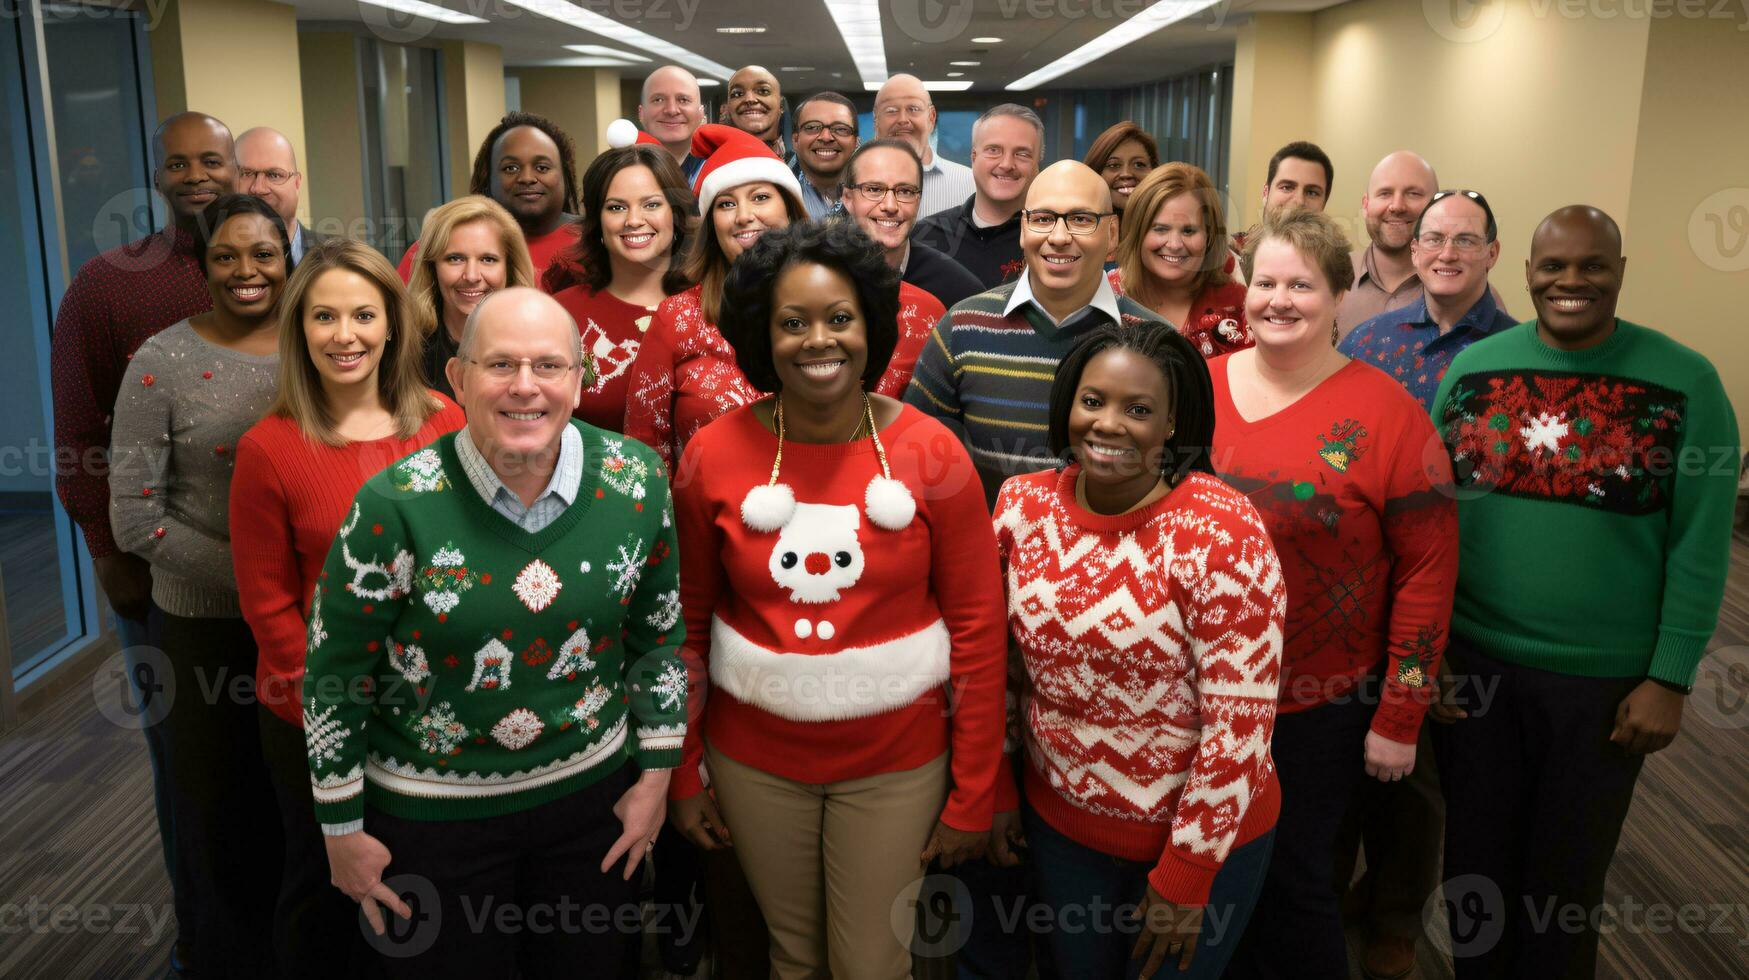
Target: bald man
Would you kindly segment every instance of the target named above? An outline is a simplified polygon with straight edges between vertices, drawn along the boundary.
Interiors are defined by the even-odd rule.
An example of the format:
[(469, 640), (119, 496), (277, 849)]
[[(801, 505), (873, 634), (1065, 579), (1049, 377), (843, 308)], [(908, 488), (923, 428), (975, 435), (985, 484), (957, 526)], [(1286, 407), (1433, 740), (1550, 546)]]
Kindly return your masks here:
[(918, 213), (919, 220), (960, 205), (977, 190), (971, 167), (944, 158), (934, 152), (931, 141), (938, 119), (937, 111), (927, 90), (917, 76), (901, 73), (890, 77), (877, 93), (874, 111), (875, 137), (902, 139), (912, 144), (923, 161), (923, 191)]
[(757, 65), (749, 65), (738, 70), (730, 77), (727, 96), (723, 109), (725, 122), (760, 139), (793, 170), (798, 166), (795, 152), (786, 146), (782, 132), (784, 105), (781, 87), (776, 77), (766, 69)]
[[(1017, 279), (958, 302), (938, 326), (918, 363), (905, 400), (962, 433), (992, 502), (1005, 478), (1053, 464), (1046, 440), (1051, 367), (1081, 338), (1100, 325), (1135, 320), (1171, 329), (1152, 312), (1113, 291), (1101, 267), (1117, 238), (1109, 188), (1098, 174), (1078, 161), (1062, 161), (1042, 171), (1029, 188), (1022, 217), (1021, 245), (1026, 267)], [(988, 371), (966, 372), (961, 366), (969, 355)]]
[(1627, 264), (1617, 223), (1597, 208), (1577, 204), (1552, 212), (1535, 230), (1524, 272), (1537, 317), (1466, 349), (1453, 360), (1436, 398), (1433, 416), (1453, 461), (1462, 547), (1440, 703), (1430, 708), (1447, 810), (1444, 864), (1456, 977), (1590, 977), (1596, 974), (1599, 916), (1607, 874), (1643, 761), (1678, 737), (1685, 701), (1718, 620), (1729, 565), (1739, 443), (1735, 415), (1716, 371), (1706, 358), (1656, 330), (1621, 319), (1616, 308)]
[(690, 153), (692, 135), (705, 118), (699, 82), (695, 76), (684, 68), (666, 64), (652, 72), (644, 81), (638, 112), (640, 127), (658, 140), (681, 167), (683, 175), (690, 185), (704, 161)]
[[(113, 409), (129, 357), (146, 339), (169, 326), (211, 309), (211, 297), (194, 251), (194, 228), (200, 212), (221, 195), (232, 191), (238, 174), (232, 133), (222, 122), (201, 112), (184, 112), (166, 118), (154, 133), (152, 143), (154, 189), (169, 203), (169, 222), (164, 228), (93, 258), (80, 269), (64, 293), (56, 317), (51, 350), (57, 493), (66, 511), (83, 532), (101, 588), (116, 614), (118, 635), (142, 711), (150, 710), (154, 688), (162, 702), (162, 682), (151, 681), (152, 661), (133, 662), (133, 654), (146, 648), (151, 576), (144, 560), (119, 550), (111, 532), (107, 459)], [(164, 770), (163, 745), (155, 725), (144, 726), (152, 766), (159, 824), (180, 923), (193, 924), (196, 915), (186, 863), (177, 856), (168, 810), (170, 782)]]
[(291, 234), (291, 255), (294, 261), (301, 261), (309, 244), (315, 241), (314, 235), (297, 218), (303, 175), (298, 171), (295, 151), (287, 136), (268, 127), (257, 127), (246, 131), (235, 140), (239, 170), (237, 190), (260, 198), (270, 205), (285, 223)]

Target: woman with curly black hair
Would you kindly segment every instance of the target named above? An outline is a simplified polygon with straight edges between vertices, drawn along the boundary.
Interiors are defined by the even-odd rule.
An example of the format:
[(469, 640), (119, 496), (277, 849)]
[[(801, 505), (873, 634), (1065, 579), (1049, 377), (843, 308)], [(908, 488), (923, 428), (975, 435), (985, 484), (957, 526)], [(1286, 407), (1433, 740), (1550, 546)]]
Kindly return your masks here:
[[(565, 132), (547, 118), (532, 113), (514, 112), (506, 114), (483, 140), (473, 162), (468, 194), (487, 196), (509, 211), (522, 229), (532, 262), (536, 284), (561, 251), (577, 240), (578, 183), (573, 142)], [(410, 282), (419, 242), (413, 242), (397, 267), (404, 281)]]
[[(772, 396), (730, 412), (698, 432), (686, 447), (675, 480), (687, 660), (695, 675), (685, 755), (671, 786), (670, 820), (687, 838), (708, 851), (732, 845), (771, 931), (772, 976), (902, 977), (909, 974), (909, 936), (889, 923), (892, 908), (909, 908), (931, 859), (950, 866), (982, 855), (990, 825), (1001, 745), (1005, 646), (995, 545), (976, 471), (957, 437), (926, 414), (872, 391), (897, 345), (898, 279), (879, 246), (846, 221), (769, 230), (734, 264), (725, 283), (722, 328), (749, 383)], [(707, 791), (698, 763), (703, 759), (712, 783)]]
[(553, 294), (572, 316), (582, 334), (584, 355), (593, 362), (592, 383), (584, 389), (574, 415), (594, 425), (617, 432), (623, 430), (629, 371), (660, 302), (689, 285), (678, 264), (694, 225), (693, 202), (677, 164), (661, 147), (645, 144), (609, 149), (597, 157), (585, 171), (579, 236), (548, 269), (544, 285), (550, 292), (562, 282), (571, 282)]

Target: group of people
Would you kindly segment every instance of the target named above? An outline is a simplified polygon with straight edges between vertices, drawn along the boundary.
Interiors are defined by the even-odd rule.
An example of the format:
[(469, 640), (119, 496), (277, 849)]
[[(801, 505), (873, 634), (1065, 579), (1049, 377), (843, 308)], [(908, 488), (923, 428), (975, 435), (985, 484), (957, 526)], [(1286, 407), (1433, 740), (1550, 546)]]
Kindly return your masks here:
[[(813, 94), (789, 111), (770, 71), (736, 71), (716, 124), (686, 70), (665, 65), (645, 80), (638, 119), (587, 165), (549, 119), (512, 112), (481, 143), (467, 194), (432, 210), (398, 268), (365, 243), (315, 237), (296, 220), (302, 178), (286, 138), (187, 112), (163, 121), (152, 146), (169, 225), (80, 269), (57, 313), (53, 360), (59, 494), (84, 533), (142, 695), (172, 698), (146, 735), (179, 931), (173, 967), (187, 976), (634, 976), (648, 929), (667, 973), (789, 977), (910, 975), (918, 891), (931, 869), (955, 876), (961, 977), (1347, 977), (1345, 922), (1362, 930), (1367, 977), (1408, 976), (1429, 895), (1481, 875), (1503, 896), (1499, 941), (1458, 950), (1459, 977), (1592, 976), (1598, 934), (1538, 926), (1547, 902), (1595, 908), (1644, 756), (1671, 743), (1722, 600), (1736, 481), (1735, 417), (1712, 365), (1663, 334), (1615, 315), (1626, 262), (1616, 223), (1588, 205), (1561, 207), (1533, 228), (1525, 277), (1533, 315), (1518, 323), (1490, 282), (1501, 231), (1482, 193), (1442, 188), (1429, 162), (1406, 150), (1379, 160), (1361, 197), (1369, 242), (1357, 251), (1326, 214), (1334, 167), (1317, 145), (1291, 142), (1271, 160), (1255, 226), (1232, 232), (1211, 178), (1126, 122), (1096, 138), (1085, 160), (1044, 161), (1044, 125), (1029, 108), (1003, 103), (977, 119), (966, 164), (932, 151), (936, 110), (918, 79), (897, 75), (876, 94), (872, 140), (843, 94)], [(1098, 907), (1117, 910), (1105, 927), (1050, 927)]]

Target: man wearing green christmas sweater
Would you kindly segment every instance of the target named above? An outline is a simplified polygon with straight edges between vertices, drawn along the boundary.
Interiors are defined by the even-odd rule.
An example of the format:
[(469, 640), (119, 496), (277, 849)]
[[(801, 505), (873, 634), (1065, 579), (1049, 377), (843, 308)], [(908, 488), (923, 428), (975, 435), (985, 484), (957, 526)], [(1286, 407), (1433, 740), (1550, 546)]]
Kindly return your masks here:
[(639, 443), (570, 419), (590, 370), (575, 323), (554, 300), (530, 288), (492, 293), (470, 316), (448, 374), (469, 425), (378, 473), (361, 489), (327, 559), (309, 614), (304, 718), (314, 793), (335, 884), (356, 900), (379, 937), (385, 932), (380, 905), (412, 919), (404, 892), (423, 900), (411, 927), (374, 941), (391, 977), (571, 976), (585, 964), (592, 975), (614, 976), (634, 969), (640, 921), (633, 875), (664, 819), (669, 770), (680, 762), (687, 707), (675, 540), (667, 479), (656, 456)]
[(1444, 682), (1447, 702), (1434, 709), (1439, 766), (1447, 802), (1444, 888), (1457, 977), (1590, 977), (1595, 975), (1603, 885), (1644, 757), (1669, 745), (1678, 733), (1684, 701), (1718, 618), (1728, 566), (1738, 453), (1736, 419), (1715, 369), (1704, 357), (1658, 332), (1614, 316), (1625, 267), (1619, 228), (1601, 210), (1575, 205), (1552, 212), (1537, 229), (1525, 270), (1537, 318), (1477, 343), (1453, 359), (1432, 410), (1451, 458), (1459, 503), (1461, 557)]

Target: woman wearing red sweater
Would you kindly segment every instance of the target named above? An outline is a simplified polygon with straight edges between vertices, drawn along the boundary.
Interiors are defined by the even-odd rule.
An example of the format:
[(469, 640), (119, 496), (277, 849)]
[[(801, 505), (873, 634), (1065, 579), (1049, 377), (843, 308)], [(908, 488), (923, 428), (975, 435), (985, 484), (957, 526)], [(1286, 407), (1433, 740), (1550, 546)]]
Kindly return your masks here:
[[(983, 853), (990, 824), (1000, 755), (1005, 640), (995, 545), (974, 468), (956, 436), (926, 416), (885, 396), (868, 394), (897, 346), (897, 277), (878, 246), (846, 221), (770, 231), (737, 263), (726, 286), (725, 325), (741, 368), (758, 390), (778, 392), (703, 428), (688, 445), (675, 485), (688, 654), (696, 676), (685, 758), (671, 785), (671, 819), (686, 836), (708, 850), (732, 844), (771, 930), (772, 976), (902, 977), (909, 974), (908, 935), (895, 935), (889, 912), (916, 895), (925, 865), (938, 856), (946, 867)], [(704, 790), (699, 760), (705, 760), (715, 798)]]
[[(736, 354), (716, 325), (723, 306), (723, 285), (733, 262), (765, 232), (808, 219), (797, 177), (758, 138), (729, 126), (705, 123), (693, 135), (693, 155), (707, 158), (693, 183), (698, 206), (707, 217), (690, 245), (682, 272), (694, 286), (661, 302), (631, 369), (623, 432), (656, 449), (671, 467), (694, 434), (716, 417), (761, 397), (737, 364)], [(931, 295), (908, 284), (900, 283), (899, 343), (889, 366), (870, 391), (901, 398), (922, 345), (945, 310)]]
[(607, 150), (595, 159), (584, 174), (579, 239), (548, 272), (547, 283), (555, 286), (562, 278), (573, 283), (554, 293), (581, 330), (585, 355), (594, 362), (594, 382), (583, 390), (575, 416), (616, 433), (624, 429), (629, 371), (659, 304), (688, 285), (679, 263), (693, 223), (694, 202), (675, 161), (658, 145), (636, 144)]
[(1348, 242), (1333, 221), (1320, 213), (1294, 211), (1266, 219), (1248, 238), (1241, 258), (1249, 285), (1246, 302), (1256, 347), (1210, 361), (1216, 416), (1213, 460), (1224, 479), (1256, 505), (1281, 557), (1289, 602), (1274, 753), (1283, 799), (1273, 859), (1252, 925), (1228, 975), (1242, 977), (1346, 978), (1347, 954), (1333, 878), (1335, 836), (1361, 778), (1398, 781), (1416, 765), (1416, 740), (1447, 634), (1458, 560), (1456, 505), (1449, 492), (1449, 464), (1426, 412), (1397, 382), (1376, 368), (1347, 359), (1335, 350), (1335, 312), (1345, 285), (1353, 281)]
[(325, 846), (314, 816), (301, 713), (306, 634), (323, 626), (308, 620), (310, 599), (327, 553), (357, 490), (377, 471), (464, 423), (460, 408), (422, 383), (420, 345), (405, 291), (393, 268), (375, 250), (355, 241), (334, 240), (312, 246), (289, 281), (279, 316), (279, 392), (267, 415), (239, 440), (230, 497), (233, 560), (242, 610), (260, 648), (256, 677), (262, 749), (280, 806), (286, 850), (273, 938), (281, 970), (287, 976), (349, 976), (369, 960), (353, 903), (330, 885)]
[(409, 285), (411, 322), (422, 339), (424, 382), (448, 397), (454, 395), (444, 368), (458, 350), (462, 331), (469, 314), (488, 293), (507, 287), (537, 285), (522, 231), (508, 211), (487, 197), (469, 195), (436, 207), (425, 218)]
[(1063, 917), (1069, 910), (1139, 906), (1140, 930), (1118, 922), (1049, 930), (1047, 944), (1058, 976), (1220, 976), (1244, 929), (1263, 882), (1281, 799), (1270, 758), (1285, 611), (1285, 592), (1275, 551), (1254, 507), (1214, 475), (1208, 454), (1215, 421), (1208, 379), (1199, 354), (1175, 332), (1117, 326), (1089, 335), (1059, 365), (1052, 391), (1048, 431), (1053, 451), (1073, 461), (1066, 467), (1013, 478), (1003, 484), (994, 520), (1006, 579), (1009, 631), (1025, 672), (1019, 698), (1026, 806), (1019, 816), (1013, 780), (1000, 782), (991, 846), (996, 864), (1011, 864), (1021, 825), (1035, 866), (1035, 899)]
[(1155, 311), (1176, 327), (1206, 359), (1249, 347), (1253, 343), (1244, 312), (1245, 286), (1232, 279), (1228, 262), (1228, 237), (1218, 192), (1200, 167), (1175, 161), (1150, 172), (1132, 194), (1130, 220), (1122, 224), (1117, 252), (1118, 267), (1107, 274), (1114, 289)]

